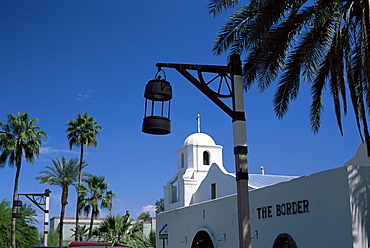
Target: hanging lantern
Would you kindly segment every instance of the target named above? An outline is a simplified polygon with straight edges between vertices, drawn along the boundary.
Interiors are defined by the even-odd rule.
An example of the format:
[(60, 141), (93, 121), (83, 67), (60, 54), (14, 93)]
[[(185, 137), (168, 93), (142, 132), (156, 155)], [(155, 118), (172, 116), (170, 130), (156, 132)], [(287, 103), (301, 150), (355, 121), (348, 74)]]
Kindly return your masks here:
[(144, 94), (145, 100), (145, 111), (142, 127), (142, 132), (150, 134), (162, 135), (171, 133), (171, 122), (169, 118), (170, 112), (170, 101), (172, 98), (172, 88), (169, 82), (159, 76), (157, 76), (159, 72), (164, 70), (159, 69), (154, 79), (149, 81), (146, 86)]

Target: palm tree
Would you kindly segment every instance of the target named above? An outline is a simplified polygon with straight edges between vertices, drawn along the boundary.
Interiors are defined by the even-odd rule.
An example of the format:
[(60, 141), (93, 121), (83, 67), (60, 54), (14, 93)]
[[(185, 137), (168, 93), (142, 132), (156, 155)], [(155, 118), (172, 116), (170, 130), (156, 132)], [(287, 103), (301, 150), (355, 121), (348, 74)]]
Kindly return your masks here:
[(147, 212), (143, 212), (136, 218), (139, 219), (144, 220), (150, 218), (150, 213), (148, 210)]
[(110, 190), (106, 192), (106, 197), (109, 202), (109, 208), (110, 216), (114, 215), (113, 214), (113, 197), (115, 197), (115, 193), (114, 195), (113, 191)]
[[(48, 245), (51, 246), (59, 246), (59, 231), (54, 229), (51, 229), (48, 234)], [(42, 238), (43, 236), (43, 235), (41, 232), (39, 237)]]
[(155, 202), (156, 208), (155, 213), (157, 214), (163, 212), (164, 212), (164, 198), (161, 198)]
[(83, 180), (87, 185), (81, 185), (79, 189), (80, 196), (81, 196), (79, 209), (84, 212), (87, 216), (91, 213), (91, 217), (88, 237), (91, 238), (93, 223), (94, 218), (98, 217), (100, 213), (99, 206), (100, 201), (100, 207), (108, 209), (112, 204), (112, 198), (115, 194), (111, 191), (108, 191), (108, 183), (104, 183), (105, 177), (103, 176), (99, 176), (91, 175)]
[(76, 232), (78, 235), (78, 241), (82, 242), (87, 236), (88, 231), (89, 229), (85, 226), (87, 225), (79, 225), (77, 229), (76, 228), (70, 229), (73, 233), (71, 236), (72, 237), (76, 236)]
[(138, 248), (155, 248), (156, 246), (156, 235), (154, 230), (149, 231), (149, 235), (146, 235), (141, 231), (137, 233), (136, 238), (128, 242), (127, 244)]
[(125, 215), (123, 216), (119, 214), (116, 216), (107, 216), (102, 222), (99, 227), (94, 229), (94, 235), (101, 241), (107, 242), (126, 243), (126, 244), (132, 242), (137, 239), (139, 235), (142, 231), (142, 224), (132, 224), (130, 219), (130, 215), (127, 210)]
[[(78, 186), (80, 186), (82, 182), (82, 169), (84, 150), (84, 145), (88, 148), (93, 145), (95, 149), (97, 145), (97, 141), (96, 139), (98, 135), (98, 130), (102, 130), (102, 127), (97, 125), (98, 124), (92, 116), (89, 116), (87, 112), (81, 114), (77, 114), (76, 120), (70, 120), (66, 123), (67, 127), (67, 137), (69, 141), (70, 150), (74, 146), (80, 147), (80, 162)], [(79, 202), (79, 195), (77, 195), (76, 212), (76, 226), (75, 230), (78, 231), (79, 221), (79, 208), (78, 210)], [(79, 240), (78, 239), (78, 232), (75, 236), (75, 241)]]
[[(30, 119), (29, 113), (18, 113), (17, 116), (10, 114), (7, 115), (8, 121), (7, 123), (0, 122), (0, 167), (3, 167), (7, 162), (12, 167), (16, 166), (16, 172), (14, 184), (12, 213), (16, 213), (16, 206), (14, 206), (14, 202), (18, 197), (18, 185), (22, 160), (23, 157), (29, 163), (33, 163), (36, 156), (38, 159), (41, 146), (41, 139), (48, 136), (39, 127), (34, 124), (38, 122), (38, 118)], [(12, 232), (12, 248), (16, 248), (16, 219), (12, 218), (11, 228)]]
[[(282, 118), (287, 111), (291, 101), (297, 98), (301, 82), (304, 81), (311, 84), (312, 103), (310, 109), (310, 117), (311, 127), (314, 133), (318, 133), (321, 123), (321, 115), (324, 108), (322, 98), (324, 89), (328, 88), (333, 99), (335, 115), (340, 132), (343, 136), (342, 121), (342, 115), (347, 115), (347, 95), (349, 96), (355, 116), (356, 122), (361, 139), (365, 139), (368, 149), (368, 155), (370, 155), (370, 141), (367, 118), (370, 106), (370, 1), (354, 0), (317, 0), (313, 1), (305, 0), (250, 0), (249, 5), (241, 7), (233, 13), (221, 28), (219, 34), (216, 38), (213, 49), (216, 54), (220, 54), (229, 49), (233, 53), (246, 55), (243, 68), (244, 89), (248, 90), (256, 80), (258, 84), (258, 88), (261, 92), (276, 81), (278, 85), (274, 98), (274, 109), (278, 118)], [(237, 5), (240, 0), (209, 0), (209, 14), (215, 15)]]
[[(79, 176), (79, 172), (78, 159), (71, 159), (68, 161), (66, 161), (65, 157), (53, 159), (52, 158), (53, 166), (47, 165), (45, 170), (40, 172), (40, 176), (36, 177), (36, 180), (40, 180), (40, 184), (47, 184), (60, 186), (62, 188), (61, 203), (60, 221), (59, 228), (59, 246), (62, 246), (63, 240), (63, 228), (65, 212), (66, 205), (68, 204), (69, 186), (73, 185), (73, 186), (77, 187), (78, 178)], [(83, 168), (88, 164), (83, 163)]]

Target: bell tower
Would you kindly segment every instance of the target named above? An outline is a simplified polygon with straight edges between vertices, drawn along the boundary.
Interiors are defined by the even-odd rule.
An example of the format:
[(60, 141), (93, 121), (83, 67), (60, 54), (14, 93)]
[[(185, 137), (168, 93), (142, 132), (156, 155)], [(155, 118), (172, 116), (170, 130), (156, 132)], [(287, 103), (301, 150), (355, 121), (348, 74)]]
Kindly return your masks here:
[(198, 132), (191, 135), (185, 140), (183, 146), (177, 152), (178, 161), (177, 164), (177, 172), (164, 188), (165, 211), (181, 207), (187, 206), (190, 204), (191, 198), (198, 188), (200, 184), (207, 174), (212, 164), (215, 163), (222, 166), (222, 146), (216, 144), (212, 138), (207, 134)]

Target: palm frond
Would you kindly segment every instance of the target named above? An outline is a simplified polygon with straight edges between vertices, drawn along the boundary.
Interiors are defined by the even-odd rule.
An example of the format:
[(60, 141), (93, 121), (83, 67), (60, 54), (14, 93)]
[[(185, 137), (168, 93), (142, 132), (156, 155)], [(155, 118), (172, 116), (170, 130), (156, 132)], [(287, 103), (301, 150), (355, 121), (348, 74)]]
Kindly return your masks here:
[(253, 8), (249, 7), (242, 7), (229, 17), (227, 22), (222, 26), (215, 40), (213, 47), (213, 52), (216, 54), (220, 54), (228, 49), (234, 42), (238, 37), (241, 30), (248, 30), (250, 22), (255, 17), (256, 13)]
[(273, 102), (274, 106), (274, 110), (277, 117), (281, 119), (287, 111), (289, 107), (289, 103), (293, 100), (295, 100), (298, 94), (300, 87), (300, 67), (296, 66), (300, 59), (298, 53), (294, 53), (290, 60), (287, 64), (286, 70), (283, 74), (279, 82), (278, 87), (275, 93)]
[(227, 10), (229, 8), (234, 7), (237, 3), (238, 5), (239, 0), (210, 0), (208, 4), (208, 14), (214, 16), (218, 15), (219, 14), (223, 11)]
[[(288, 109), (290, 102), (297, 97), (301, 82), (312, 83), (311, 90), (312, 101), (310, 109), (310, 121), (313, 132), (317, 133), (321, 124), (321, 115), (324, 108), (322, 99), (324, 90), (328, 90), (333, 100), (334, 110), (339, 130), (343, 136), (342, 118), (347, 114), (347, 97), (349, 96), (355, 116), (356, 123), (360, 137), (370, 143), (368, 124), (370, 109), (370, 1), (320, 0), (316, 1), (300, 0), (251, 0), (249, 5), (238, 9), (221, 28), (214, 44), (213, 50), (217, 55), (228, 50), (232, 53), (245, 54), (243, 69), (243, 86), (248, 91), (254, 82), (258, 82), (258, 90), (262, 91), (278, 80), (277, 89), (273, 100), (275, 112), (278, 118), (282, 118)], [(234, 1), (218, 0), (211, 0), (210, 5), (213, 14), (226, 10), (223, 6)], [(370, 156), (370, 145), (367, 150)]]
[[(259, 65), (258, 72), (258, 80), (259, 84), (258, 88), (261, 92), (268, 87), (276, 78), (279, 74), (286, 66), (285, 61), (287, 56), (293, 45), (296, 36), (300, 31), (304, 22), (313, 14), (309, 11), (306, 11), (299, 14), (293, 14), (289, 16), (289, 18), (278, 26), (271, 29), (268, 36), (258, 49), (255, 56), (248, 56), (249, 63)], [(249, 73), (249, 71), (245, 71), (245, 75)], [(254, 52), (255, 49), (251, 50)]]
[(321, 66), (317, 77), (316, 77), (311, 89), (312, 102), (310, 108), (310, 117), (311, 129), (312, 129), (314, 133), (318, 133), (321, 123), (321, 114), (324, 108), (324, 106), (322, 100), (322, 93), (324, 89), (326, 84), (326, 80), (329, 78), (330, 74), (330, 61), (331, 60), (328, 59), (324, 60)]

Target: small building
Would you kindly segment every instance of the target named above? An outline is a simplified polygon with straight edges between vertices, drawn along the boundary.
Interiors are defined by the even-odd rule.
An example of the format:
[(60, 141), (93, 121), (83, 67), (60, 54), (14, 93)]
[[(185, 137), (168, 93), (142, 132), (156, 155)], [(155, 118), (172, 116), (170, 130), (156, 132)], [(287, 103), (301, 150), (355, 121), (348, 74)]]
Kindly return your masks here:
[[(74, 240), (74, 236), (72, 237), (73, 233), (74, 234), (72, 230), (74, 230), (76, 226), (76, 218), (72, 217), (64, 217), (63, 226), (63, 237), (64, 241), (69, 241)], [(54, 230), (57, 231), (59, 227), (60, 221), (60, 217), (52, 217), (50, 220), (50, 230)], [(89, 218), (84, 217), (80, 217), (79, 220), (79, 226), (84, 226), (85, 224), (87, 228), (88, 226), (89, 228), (91, 219)], [(105, 218), (94, 218), (93, 224), (93, 228), (98, 227), (104, 219)]]
[[(76, 221), (77, 220), (73, 217), (65, 217), (64, 219), (63, 232), (63, 237), (64, 241), (69, 241), (74, 240), (73, 231), (71, 231), (75, 229)], [(149, 217), (151, 218), (143, 219), (130, 219), (132, 225), (139, 223), (141, 223), (143, 227), (143, 234), (147, 236), (149, 236), (149, 234), (152, 230), (155, 231), (156, 225), (156, 218), (154, 217)], [(54, 217), (50, 219), (50, 230), (58, 230), (59, 225), (60, 221), (60, 217)], [(91, 219), (89, 218), (80, 217), (79, 220), (79, 225), (81, 226), (86, 225), (87, 228), (88, 226), (89, 228)], [(93, 229), (101, 224), (104, 219), (105, 218), (94, 218), (93, 225)]]
[[(277, 248), (346, 247), (360, 248), (369, 247), (370, 227), (369, 201), (370, 197), (370, 161), (366, 154), (366, 150), (362, 143), (357, 154), (343, 166), (334, 169), (303, 177), (274, 175), (254, 174), (249, 174), (250, 205), (252, 248), (265, 248), (270, 247)], [(157, 247), (179, 248), (184, 247), (202, 247), (227, 248), (239, 246), (237, 204), (235, 174), (226, 172), (222, 163), (222, 146), (216, 145), (211, 137), (203, 133), (196, 133), (189, 136), (185, 141), (183, 147), (177, 151), (178, 157), (177, 172), (173, 177), (164, 187), (164, 199), (165, 211), (157, 215)]]

